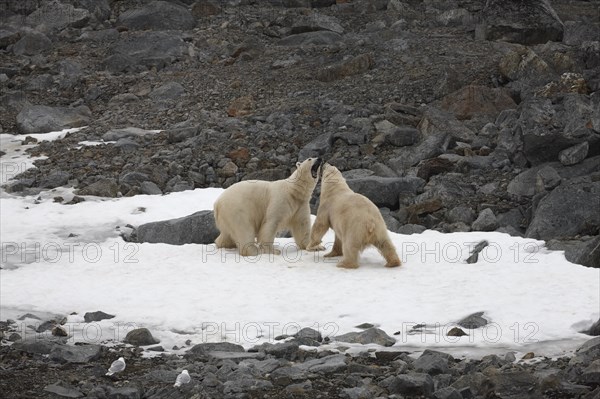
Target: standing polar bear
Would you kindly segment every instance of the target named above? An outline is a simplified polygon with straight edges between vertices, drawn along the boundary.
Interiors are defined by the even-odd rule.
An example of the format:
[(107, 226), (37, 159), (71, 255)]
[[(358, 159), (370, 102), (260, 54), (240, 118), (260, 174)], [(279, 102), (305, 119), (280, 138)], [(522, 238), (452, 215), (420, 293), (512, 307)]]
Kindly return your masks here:
[(397, 252), (389, 237), (387, 228), (379, 210), (368, 198), (351, 190), (341, 173), (336, 167), (325, 163), (322, 168), (322, 176), (320, 202), (315, 222), (312, 228), (308, 250), (313, 251), (322, 249), (321, 239), (330, 227), (335, 231), (335, 239), (332, 250), (325, 257), (343, 256), (342, 260), (336, 266), (344, 268), (357, 268), (359, 253), (370, 245), (375, 246), (386, 260), (386, 267), (395, 267), (401, 265)]
[(276, 232), (289, 228), (296, 243), (300, 249), (306, 249), (309, 240), (310, 230), (310, 209), (309, 202), (318, 179), (321, 163), (321, 158), (309, 158), (301, 163), (296, 164), (297, 168), (293, 174), (286, 179), (271, 182), (267, 181), (251, 180), (239, 182), (226, 189), (217, 200), (214, 205), (215, 224), (221, 233), (214, 242), (218, 248), (237, 248), (242, 256), (255, 256), (261, 253), (269, 253), (280, 254), (280, 250), (273, 248)]

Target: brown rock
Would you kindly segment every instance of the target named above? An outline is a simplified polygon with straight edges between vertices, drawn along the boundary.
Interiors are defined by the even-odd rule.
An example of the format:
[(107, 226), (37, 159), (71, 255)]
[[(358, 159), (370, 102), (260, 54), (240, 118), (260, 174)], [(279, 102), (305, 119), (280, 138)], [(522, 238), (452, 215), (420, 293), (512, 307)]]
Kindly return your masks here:
[(250, 158), (250, 153), (247, 147), (242, 147), (232, 151), (227, 154), (227, 157), (231, 159), (235, 164), (239, 166), (243, 166), (248, 162)]
[(254, 108), (254, 102), (251, 96), (242, 96), (244, 97), (239, 97), (233, 100), (227, 110), (227, 114), (232, 117), (243, 116), (250, 115)]
[(431, 176), (443, 173), (450, 172), (454, 170), (454, 164), (450, 161), (446, 159), (442, 158), (432, 158), (424, 161), (420, 166), (417, 172), (417, 177), (421, 178), (427, 181), (429, 180)]
[(197, 0), (192, 6), (191, 11), (192, 15), (196, 18), (200, 18), (208, 16), (216, 15), (220, 14), (222, 10), (218, 2), (210, 0)]
[(374, 61), (371, 54), (362, 54), (351, 59), (334, 65), (329, 66), (317, 72), (316, 77), (319, 80), (325, 82), (329, 82), (340, 79), (345, 77), (363, 73), (370, 69), (374, 66)]
[(482, 116), (494, 119), (502, 110), (509, 109), (514, 109), (518, 106), (511, 97), (506, 89), (498, 88), (491, 88), (483, 86), (473, 85), (469, 85), (445, 96), (441, 101), (441, 107), (446, 110), (452, 112), (458, 120), (470, 119), (476, 116)]
[(455, 336), (457, 337), (469, 335), (460, 328), (456, 327), (454, 327), (448, 331), (447, 336)]

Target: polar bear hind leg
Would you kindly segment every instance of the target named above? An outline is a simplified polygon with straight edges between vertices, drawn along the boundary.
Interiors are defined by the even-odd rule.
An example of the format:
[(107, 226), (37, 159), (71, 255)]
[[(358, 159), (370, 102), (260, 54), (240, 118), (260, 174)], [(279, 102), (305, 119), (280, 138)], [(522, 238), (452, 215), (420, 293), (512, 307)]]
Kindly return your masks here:
[(395, 248), (391, 241), (387, 237), (374, 244), (386, 261), (385, 267), (394, 267), (401, 266), (401, 262), (398, 256)]
[(282, 252), (274, 247), (274, 242), (275, 236), (277, 232), (277, 225), (272, 222), (268, 221), (262, 225), (258, 233), (257, 240), (260, 247), (260, 251), (263, 253), (270, 253), (278, 255)]
[(343, 255), (342, 244), (342, 243), (338, 236), (336, 234), (333, 246), (330, 252), (324, 255), (324, 257), (334, 257), (341, 256)]
[(226, 249), (236, 248), (236, 244), (234, 240), (227, 234), (222, 232), (215, 240), (215, 245), (216, 243), (217, 248), (228, 248)]

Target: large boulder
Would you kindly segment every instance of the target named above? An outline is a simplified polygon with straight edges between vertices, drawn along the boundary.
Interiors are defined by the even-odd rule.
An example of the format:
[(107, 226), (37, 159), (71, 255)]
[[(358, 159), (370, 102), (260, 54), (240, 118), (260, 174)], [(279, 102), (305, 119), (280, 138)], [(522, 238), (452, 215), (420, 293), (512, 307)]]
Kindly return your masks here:
[(47, 36), (42, 33), (34, 31), (26, 34), (17, 41), (14, 45), (12, 50), (15, 55), (20, 55), (31, 56), (35, 55), (40, 54), (48, 50), (52, 47), (52, 42)]
[(182, 6), (165, 1), (154, 1), (142, 7), (129, 10), (122, 13), (117, 20), (117, 24), (124, 26), (132, 30), (171, 30), (175, 29), (182, 30), (194, 29), (196, 21), (191, 12)]
[(396, 340), (385, 333), (383, 330), (373, 327), (360, 332), (352, 332), (337, 336), (334, 339), (341, 342), (356, 343), (365, 345), (366, 344), (375, 344), (388, 347), (394, 345), (396, 342)]
[(600, 181), (593, 181), (589, 179), (575, 179), (575, 181), (563, 183), (540, 201), (533, 218), (526, 232), (526, 236), (539, 239), (548, 240), (553, 238), (570, 237), (589, 234), (594, 235), (599, 234), (600, 218)]
[(136, 231), (137, 237), (137, 241), (141, 243), (145, 242), (152, 243), (163, 243), (175, 245), (180, 245), (192, 243), (199, 244), (212, 244), (219, 234), (215, 224), (213, 211), (209, 211), (205, 210), (180, 218), (148, 223), (139, 226)]
[(461, 120), (468, 119), (475, 117), (482, 117), (490, 119), (493, 122), (500, 112), (506, 109), (514, 109), (518, 106), (510, 96), (508, 90), (500, 88), (490, 88), (485, 86), (469, 85), (445, 96), (441, 101), (441, 108), (453, 113), (457, 119)]
[(358, 178), (348, 179), (347, 183), (352, 190), (367, 197), (379, 207), (385, 207), (394, 210), (398, 209), (401, 196), (414, 196), (425, 184), (424, 180), (416, 177), (390, 177), (368, 176)]
[(433, 107), (428, 107), (419, 123), (418, 128), (422, 136), (422, 140), (419, 143), (412, 146), (402, 147), (395, 152), (396, 157), (389, 159), (389, 166), (397, 172), (403, 173), (408, 169), (424, 159), (433, 158), (445, 152), (452, 141), (458, 141), (470, 143), (475, 138), (475, 134), (462, 123), (453, 116), (450, 112)]
[(562, 40), (565, 27), (548, 0), (487, 0), (481, 13), (482, 23), (476, 27), (476, 38), (483, 40), (498, 40), (530, 45)]
[(588, 141), (588, 156), (600, 154), (600, 96), (588, 96), (580, 94), (566, 94), (562, 102), (554, 105), (550, 99), (538, 98), (532, 98), (524, 102), (521, 106), (521, 114), (519, 118), (518, 125), (523, 137), (523, 152), (528, 161), (534, 166), (544, 162), (559, 160), (559, 154), (564, 150), (575, 145)]
[(547, 243), (547, 247), (552, 250), (564, 250), (565, 258), (570, 262), (590, 267), (600, 268), (600, 236), (594, 236), (596, 237), (584, 238), (575, 240), (561, 240), (555, 239), (551, 240)]
[(112, 55), (108, 58), (104, 60), (105, 67), (113, 72), (119, 72), (140, 67), (149, 68), (154, 67), (160, 69), (182, 58), (189, 53), (188, 45), (183, 40), (179, 34), (172, 32), (161, 31), (157, 32), (149, 31), (144, 32), (133, 32), (121, 34), (121, 38), (114, 45), (111, 50)]
[(28, 25), (34, 27), (40, 31), (47, 32), (58, 31), (68, 27), (79, 28), (85, 27), (90, 18), (90, 14), (88, 10), (81, 8), (76, 8), (70, 4), (64, 4), (58, 1), (42, 2), (32, 13), (28, 15), (25, 21)]
[(17, 128), (22, 133), (42, 133), (62, 130), (68, 128), (80, 127), (88, 124), (91, 116), (91, 112), (89, 108), (85, 106), (80, 106), (75, 108), (61, 107), (54, 107), (39, 105), (26, 105), (17, 116)]

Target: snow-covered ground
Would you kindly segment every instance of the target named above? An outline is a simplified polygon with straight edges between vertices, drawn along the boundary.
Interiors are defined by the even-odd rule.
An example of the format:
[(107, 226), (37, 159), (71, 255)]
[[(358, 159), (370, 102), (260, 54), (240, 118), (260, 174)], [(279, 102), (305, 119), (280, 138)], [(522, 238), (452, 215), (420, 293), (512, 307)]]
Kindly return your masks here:
[[(443, 234), (433, 231), (411, 236), (390, 233), (404, 264), (400, 268), (386, 269), (379, 254), (372, 248), (364, 252), (358, 270), (344, 270), (335, 267), (336, 259), (324, 259), (321, 253), (298, 251), (291, 239), (277, 239), (282, 256), (264, 255), (254, 258), (241, 258), (232, 250), (218, 250), (211, 245), (136, 244), (124, 242), (119, 235), (125, 226), (184, 216), (203, 209), (210, 209), (222, 189), (200, 189), (164, 195), (109, 199), (90, 197), (75, 206), (52, 202), (58, 194), (68, 201), (72, 195), (69, 189), (60, 189), (29, 198), (3, 194), (0, 199), (1, 234), (0, 319), (15, 318), (28, 312), (47, 315), (68, 315), (66, 326), (75, 341), (100, 342), (120, 341), (131, 328), (146, 326), (168, 351), (175, 345), (181, 348), (189, 338), (193, 343), (223, 341), (237, 342), (248, 348), (283, 334), (291, 334), (303, 327), (313, 327), (329, 337), (356, 330), (357, 325), (367, 322), (377, 325), (391, 335), (399, 331), (394, 349), (402, 350), (432, 347), (468, 355), (485, 352), (528, 351), (554, 356), (573, 349), (588, 337), (579, 333), (598, 319), (600, 304), (600, 270), (569, 263), (560, 251), (548, 251), (540, 241), (484, 232)], [(2, 135), (2, 184), (14, 176), (11, 164), (31, 166), (31, 162), (6, 135)], [(462, 337), (445, 336), (459, 319), (481, 310), (491, 323)], [(476, 264), (464, 263), (474, 245), (485, 239), (490, 243)], [(117, 316), (113, 319), (86, 324), (82, 314), (98, 310)], [(428, 334), (408, 334), (416, 324), (427, 324)], [(22, 334), (34, 334), (27, 325), (35, 325), (36, 320), (22, 320)], [(330, 248), (333, 237), (331, 230), (324, 239)], [(37, 139), (60, 137), (57, 132)]]

